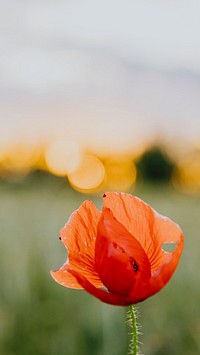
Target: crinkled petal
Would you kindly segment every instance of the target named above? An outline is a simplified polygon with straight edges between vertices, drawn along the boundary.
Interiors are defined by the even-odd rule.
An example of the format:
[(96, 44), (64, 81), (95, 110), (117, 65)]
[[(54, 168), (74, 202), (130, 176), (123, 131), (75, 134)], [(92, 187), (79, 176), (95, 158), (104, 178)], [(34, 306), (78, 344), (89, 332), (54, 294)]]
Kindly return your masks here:
[(147, 255), (151, 266), (151, 272), (152, 274), (166, 262), (171, 259), (171, 253), (164, 252), (163, 248), (163, 244), (168, 243), (178, 243), (182, 234), (180, 227), (169, 219), (160, 215), (146, 203), (140, 199), (129, 194), (121, 193), (113, 193), (112, 192), (104, 194), (104, 206), (110, 208), (117, 220), (125, 226), (128, 230), (140, 243)]
[(62, 266), (59, 270), (51, 271), (51, 275), (56, 282), (61, 285), (70, 288), (77, 289), (81, 289), (83, 288), (81, 284), (80, 285), (76, 278), (76, 277), (71, 274), (68, 270), (67, 264), (66, 266), (65, 264), (63, 268)]
[[(176, 243), (176, 247), (173, 252), (162, 252), (162, 254), (158, 253), (158, 256), (154, 251), (154, 258), (158, 259), (153, 260), (155, 268), (149, 281), (143, 288), (143, 294), (141, 294), (142, 298), (145, 299), (153, 295), (161, 290), (168, 282), (172, 276), (176, 269), (180, 259), (184, 246), (184, 239), (182, 231), (178, 225), (167, 218), (158, 215), (155, 223), (155, 232), (158, 244), (158, 248), (162, 248), (163, 244), (172, 242)], [(130, 300), (135, 300), (135, 292), (130, 296)]]
[[(183, 248), (184, 243), (183, 242), (183, 234), (181, 229), (178, 224), (174, 223), (173, 221), (168, 218), (161, 215), (155, 212), (155, 219), (153, 233), (154, 246), (154, 250), (149, 250), (148, 254), (152, 267), (152, 273), (156, 272), (160, 268), (171, 260), (174, 255), (179, 251), (181, 256)], [(170, 243), (175, 246), (173, 252), (167, 252), (164, 250), (165, 244), (169, 244)]]
[(101, 213), (97, 210), (95, 206), (91, 201), (88, 200), (83, 202), (79, 209), (72, 214), (69, 220), (61, 231), (60, 236), (62, 241), (68, 250), (68, 258), (65, 264), (57, 271), (53, 271), (52, 275), (56, 281), (68, 287), (75, 288), (82, 288), (73, 275), (69, 273), (69, 269), (72, 269), (80, 273), (88, 279), (93, 284), (97, 287), (101, 287), (102, 283), (94, 267), (95, 261), (95, 244), (97, 232), (97, 227)]
[(174, 252), (167, 258), (165, 262), (159, 269), (155, 271), (151, 278), (148, 286), (145, 293), (144, 294), (144, 299), (153, 295), (162, 289), (168, 282), (172, 276), (176, 269), (184, 246), (184, 242), (183, 235), (180, 235), (180, 240), (177, 244), (177, 246)]
[(168, 252), (163, 251), (162, 258), (159, 260), (157, 260), (157, 267), (152, 277), (160, 280), (165, 284), (171, 277), (175, 270), (177, 266), (184, 247), (184, 240), (183, 233), (180, 227), (175, 223), (168, 218), (158, 215), (157, 216), (155, 226), (155, 234), (157, 238), (157, 243), (161, 248), (167, 243), (174, 243), (175, 245), (174, 251)]
[(154, 212), (152, 208), (147, 204), (138, 198), (129, 194), (123, 193), (109, 192), (103, 195), (104, 206), (110, 209), (117, 220), (138, 240), (148, 256), (148, 251), (154, 249), (154, 242), (152, 239), (152, 234), (154, 223)]

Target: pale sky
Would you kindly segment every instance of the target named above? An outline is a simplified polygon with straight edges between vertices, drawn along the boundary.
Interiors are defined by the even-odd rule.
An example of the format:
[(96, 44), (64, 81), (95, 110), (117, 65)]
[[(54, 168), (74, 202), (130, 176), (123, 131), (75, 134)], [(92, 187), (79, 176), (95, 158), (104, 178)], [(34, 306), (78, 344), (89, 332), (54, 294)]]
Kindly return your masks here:
[(191, 140), (200, 140), (200, 1), (172, 0), (123, 0), (118, 1), (110, 0), (0, 0), (0, 125), (1, 145), (16, 141), (28, 140), (39, 141), (51, 137), (76, 139), (91, 146), (102, 147), (106, 150), (119, 150), (136, 145), (141, 141), (156, 136), (169, 138)]

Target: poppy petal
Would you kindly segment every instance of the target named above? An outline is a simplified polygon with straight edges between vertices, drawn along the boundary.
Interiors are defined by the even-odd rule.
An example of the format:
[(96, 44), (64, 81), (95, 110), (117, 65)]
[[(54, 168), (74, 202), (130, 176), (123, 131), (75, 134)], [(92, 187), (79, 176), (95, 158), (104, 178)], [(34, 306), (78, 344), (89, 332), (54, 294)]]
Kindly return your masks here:
[(83, 202), (79, 209), (74, 212), (71, 216), (69, 220), (64, 227), (60, 232), (61, 241), (62, 241), (68, 250), (68, 259), (58, 271), (54, 271), (52, 275), (60, 283), (64, 282), (67, 287), (77, 288), (81, 288), (74, 277), (69, 272), (69, 268), (81, 273), (93, 284), (97, 287), (101, 287), (102, 283), (94, 267), (95, 261), (95, 257), (94, 253), (97, 230), (97, 226), (100, 218), (101, 213), (97, 209), (91, 201), (87, 200), (88, 201)]
[(75, 276), (73, 276), (69, 271), (68, 273), (67, 267), (63, 268), (62, 266), (59, 270), (51, 271), (50, 273), (53, 278), (57, 283), (69, 288), (77, 289), (81, 289), (83, 288), (78, 282)]
[(101, 218), (98, 225), (95, 252), (95, 265), (101, 279), (104, 284), (111, 293), (115, 293), (127, 297), (133, 289), (137, 288), (137, 285), (147, 281), (151, 276), (150, 265), (146, 254), (137, 239), (132, 236), (122, 224), (116, 220), (111, 211), (107, 208), (103, 208)]
[(179, 226), (167, 218), (159, 214), (145, 202), (138, 198), (129, 194), (107, 192), (109, 193), (104, 194), (104, 205), (112, 210), (113, 213), (117, 220), (125, 226), (132, 235), (140, 242), (148, 257), (151, 265), (152, 274), (157, 269), (170, 257), (169, 253), (165, 253), (163, 249), (163, 244), (170, 242), (177, 243), (182, 232)]
[(164, 250), (165, 244), (173, 243), (171, 244), (174, 245), (174, 251), (183, 236), (182, 230), (178, 225), (168, 218), (159, 214), (154, 210), (155, 217), (154, 222), (154, 226), (153, 231), (151, 237), (153, 243), (148, 250), (148, 255), (151, 265), (152, 273), (169, 261), (171, 259), (173, 252), (167, 252)]
[(123, 224), (128, 231), (138, 240), (148, 256), (148, 250), (154, 249), (154, 242), (152, 239), (152, 234), (154, 223), (155, 218), (153, 209), (146, 203), (140, 199), (132, 195), (125, 193), (109, 192), (103, 195), (104, 206), (111, 209), (115, 218), (122, 224)]
[(153, 274), (149, 284), (148, 292), (146, 297), (148, 297), (156, 293), (157, 292), (166, 285), (172, 276), (176, 269), (184, 246), (184, 240), (182, 235), (180, 239), (180, 240), (174, 252), (169, 254), (171, 254), (164, 264), (156, 271)]
[(82, 285), (82, 288), (86, 290), (89, 293), (103, 302), (107, 303), (108, 304), (122, 306), (126, 306), (131, 304), (129, 300), (126, 298), (117, 294), (113, 294), (100, 288), (95, 287), (92, 283), (90, 283), (88, 279), (81, 274), (73, 270), (69, 271), (75, 276), (77, 280), (80, 285)]
[[(162, 249), (162, 256), (156, 260), (155, 264), (155, 275), (159, 274), (159, 269), (163, 270), (163, 272), (167, 270), (170, 275), (168, 275), (168, 279), (171, 277), (176, 268), (183, 250), (184, 244), (184, 240), (182, 231), (180, 227), (175, 223), (168, 218), (164, 217), (157, 214), (154, 227), (154, 234), (156, 239), (156, 243), (158, 248)], [(161, 248), (167, 243), (171, 243), (175, 244), (175, 249), (171, 252), (166, 252)], [(164, 279), (167, 277), (165, 275)]]
[[(157, 215), (157, 219), (155, 225), (155, 233), (159, 240), (160, 247), (164, 242), (172, 242), (172, 241), (176, 243), (176, 247), (174, 251), (169, 253), (163, 251), (160, 257), (155, 261), (154, 266), (158, 265), (152, 274), (152, 276), (148, 283), (144, 285), (143, 290), (141, 294), (142, 298), (145, 299), (153, 295), (162, 289), (168, 282), (172, 276), (176, 269), (181, 255), (183, 250), (184, 244), (184, 240), (183, 236), (182, 231), (179, 226), (168, 218)], [(135, 292), (130, 297), (130, 299), (135, 300)]]

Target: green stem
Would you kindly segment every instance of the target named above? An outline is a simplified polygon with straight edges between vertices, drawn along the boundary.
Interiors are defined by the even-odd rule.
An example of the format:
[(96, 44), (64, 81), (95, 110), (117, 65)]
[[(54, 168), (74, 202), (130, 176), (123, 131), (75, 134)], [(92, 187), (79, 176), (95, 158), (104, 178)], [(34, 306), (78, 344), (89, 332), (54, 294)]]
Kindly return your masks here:
[(136, 312), (133, 305), (131, 305), (130, 308), (130, 316), (132, 332), (132, 335), (130, 349), (130, 355), (137, 355), (138, 351), (138, 334), (137, 323), (137, 319)]

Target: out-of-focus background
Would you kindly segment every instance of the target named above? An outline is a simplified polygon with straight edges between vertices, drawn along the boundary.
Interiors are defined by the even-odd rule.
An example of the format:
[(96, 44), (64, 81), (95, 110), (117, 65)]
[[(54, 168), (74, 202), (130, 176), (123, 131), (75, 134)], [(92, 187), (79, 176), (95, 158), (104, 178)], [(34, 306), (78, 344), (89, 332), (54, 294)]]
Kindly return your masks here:
[(1, 285), (0, 290), (0, 354), (5, 355), (85, 355), (123, 355), (127, 353), (129, 340), (125, 308), (109, 306), (101, 303), (83, 291), (70, 290), (56, 284), (49, 275), (49, 270), (58, 268), (66, 259), (68, 253), (58, 239), (60, 229), (66, 222), (73, 211), (86, 199), (92, 199), (101, 210), (101, 195), (107, 190), (129, 192), (142, 198), (161, 213), (170, 217), (182, 226), (185, 236), (185, 248), (179, 267), (169, 284), (161, 292), (138, 306), (142, 328), (141, 351), (147, 355), (195, 355), (200, 353), (200, 276), (199, 272), (200, 192), (200, 1), (165, 0), (161, 1), (65, 0), (0, 0), (0, 248)]

